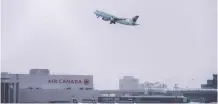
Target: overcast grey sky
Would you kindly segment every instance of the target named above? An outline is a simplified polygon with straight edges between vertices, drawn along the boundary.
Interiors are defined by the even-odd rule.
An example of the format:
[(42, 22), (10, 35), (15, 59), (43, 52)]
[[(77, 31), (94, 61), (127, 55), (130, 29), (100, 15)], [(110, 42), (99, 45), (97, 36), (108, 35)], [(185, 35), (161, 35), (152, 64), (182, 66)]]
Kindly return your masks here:
[[(125, 75), (132, 75), (144, 81), (159, 81), (167, 84), (170, 86), (176, 83), (182, 87), (186, 86), (195, 87), (200, 87), (200, 83), (206, 83), (207, 78), (212, 78), (212, 74), (215, 73), (217, 68), (216, 56), (216, 28), (216, 0), (126, 0), (3, 0), (2, 5), (2, 55), (1, 59), (2, 63), (2, 71), (6, 71), (12, 73), (28, 73), (29, 69), (34, 68), (47, 68), (51, 70), (51, 73), (60, 74), (90, 74), (94, 75), (94, 83), (96, 88), (101, 89), (113, 89), (118, 88), (118, 79)], [(120, 17), (131, 18), (136, 15), (140, 16), (137, 22), (142, 25), (134, 27), (117, 24), (110, 25), (109, 23), (96, 18), (93, 13), (96, 9), (104, 11)]]

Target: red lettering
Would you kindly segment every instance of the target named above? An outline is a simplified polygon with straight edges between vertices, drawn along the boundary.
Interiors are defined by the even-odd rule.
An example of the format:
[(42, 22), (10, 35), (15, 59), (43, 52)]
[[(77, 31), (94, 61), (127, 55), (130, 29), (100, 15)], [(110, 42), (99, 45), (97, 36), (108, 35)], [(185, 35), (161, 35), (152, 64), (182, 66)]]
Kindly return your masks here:
[(71, 83), (71, 80), (68, 80), (65, 82), (70, 83)]
[(54, 80), (49, 80), (48, 83), (57, 83), (57, 80), (53, 79)]
[(67, 83), (78, 84), (82, 84), (82, 81), (80, 80), (65, 80), (61, 79), (57, 80), (55, 79), (51, 79), (53, 80), (48, 80), (48, 83)]
[(57, 80), (55, 78), (54, 83), (57, 83)]
[(64, 79), (63, 82), (64, 83), (66, 83)]
[(72, 81), (71, 79), (71, 83), (74, 83), (73, 79)]
[(62, 79), (61, 80), (60, 78), (59, 83), (62, 83)]
[(78, 82), (76, 79), (75, 81), (76, 85)]
[(48, 83), (52, 83), (51, 79), (50, 81), (49, 79)]

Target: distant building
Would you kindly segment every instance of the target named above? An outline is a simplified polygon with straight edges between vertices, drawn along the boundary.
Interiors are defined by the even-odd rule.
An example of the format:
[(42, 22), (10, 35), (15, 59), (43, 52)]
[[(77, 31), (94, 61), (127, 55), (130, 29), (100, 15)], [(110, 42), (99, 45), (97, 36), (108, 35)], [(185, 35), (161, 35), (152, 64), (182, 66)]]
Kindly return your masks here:
[(202, 84), (201, 87), (203, 89), (217, 89), (217, 74), (213, 74), (213, 79), (211, 80), (207, 80), (207, 84)]
[(145, 82), (144, 85), (146, 89), (155, 88), (167, 88), (167, 85), (159, 82), (151, 83), (153, 82)]
[(135, 90), (139, 88), (139, 80), (135, 78), (132, 76), (124, 76), (122, 80), (121, 78), (119, 81), (119, 89), (122, 90)]
[(145, 90), (145, 85), (143, 84), (139, 84), (138, 87), (139, 90)]
[(167, 87), (167, 85), (159, 82), (154, 82), (156, 83), (149, 82), (139, 83), (139, 79), (135, 78), (132, 76), (124, 76), (123, 79), (120, 79), (119, 84), (119, 89), (122, 90), (139, 90), (154, 89), (166, 89)]

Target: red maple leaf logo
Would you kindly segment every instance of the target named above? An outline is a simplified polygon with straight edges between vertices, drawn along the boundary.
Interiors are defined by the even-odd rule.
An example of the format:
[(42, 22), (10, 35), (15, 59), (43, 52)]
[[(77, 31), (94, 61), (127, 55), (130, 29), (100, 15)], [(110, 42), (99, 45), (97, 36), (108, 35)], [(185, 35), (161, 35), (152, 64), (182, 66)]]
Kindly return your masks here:
[(87, 85), (89, 84), (89, 80), (88, 79), (84, 79), (84, 84)]

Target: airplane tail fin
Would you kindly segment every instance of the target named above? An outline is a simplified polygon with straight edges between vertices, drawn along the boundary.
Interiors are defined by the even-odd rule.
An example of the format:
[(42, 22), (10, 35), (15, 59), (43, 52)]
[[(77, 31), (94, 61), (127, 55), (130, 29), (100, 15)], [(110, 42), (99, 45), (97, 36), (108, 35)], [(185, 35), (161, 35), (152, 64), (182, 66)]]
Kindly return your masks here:
[(131, 19), (133, 20), (131, 21), (136, 22), (139, 17), (137, 14), (136, 16)]

